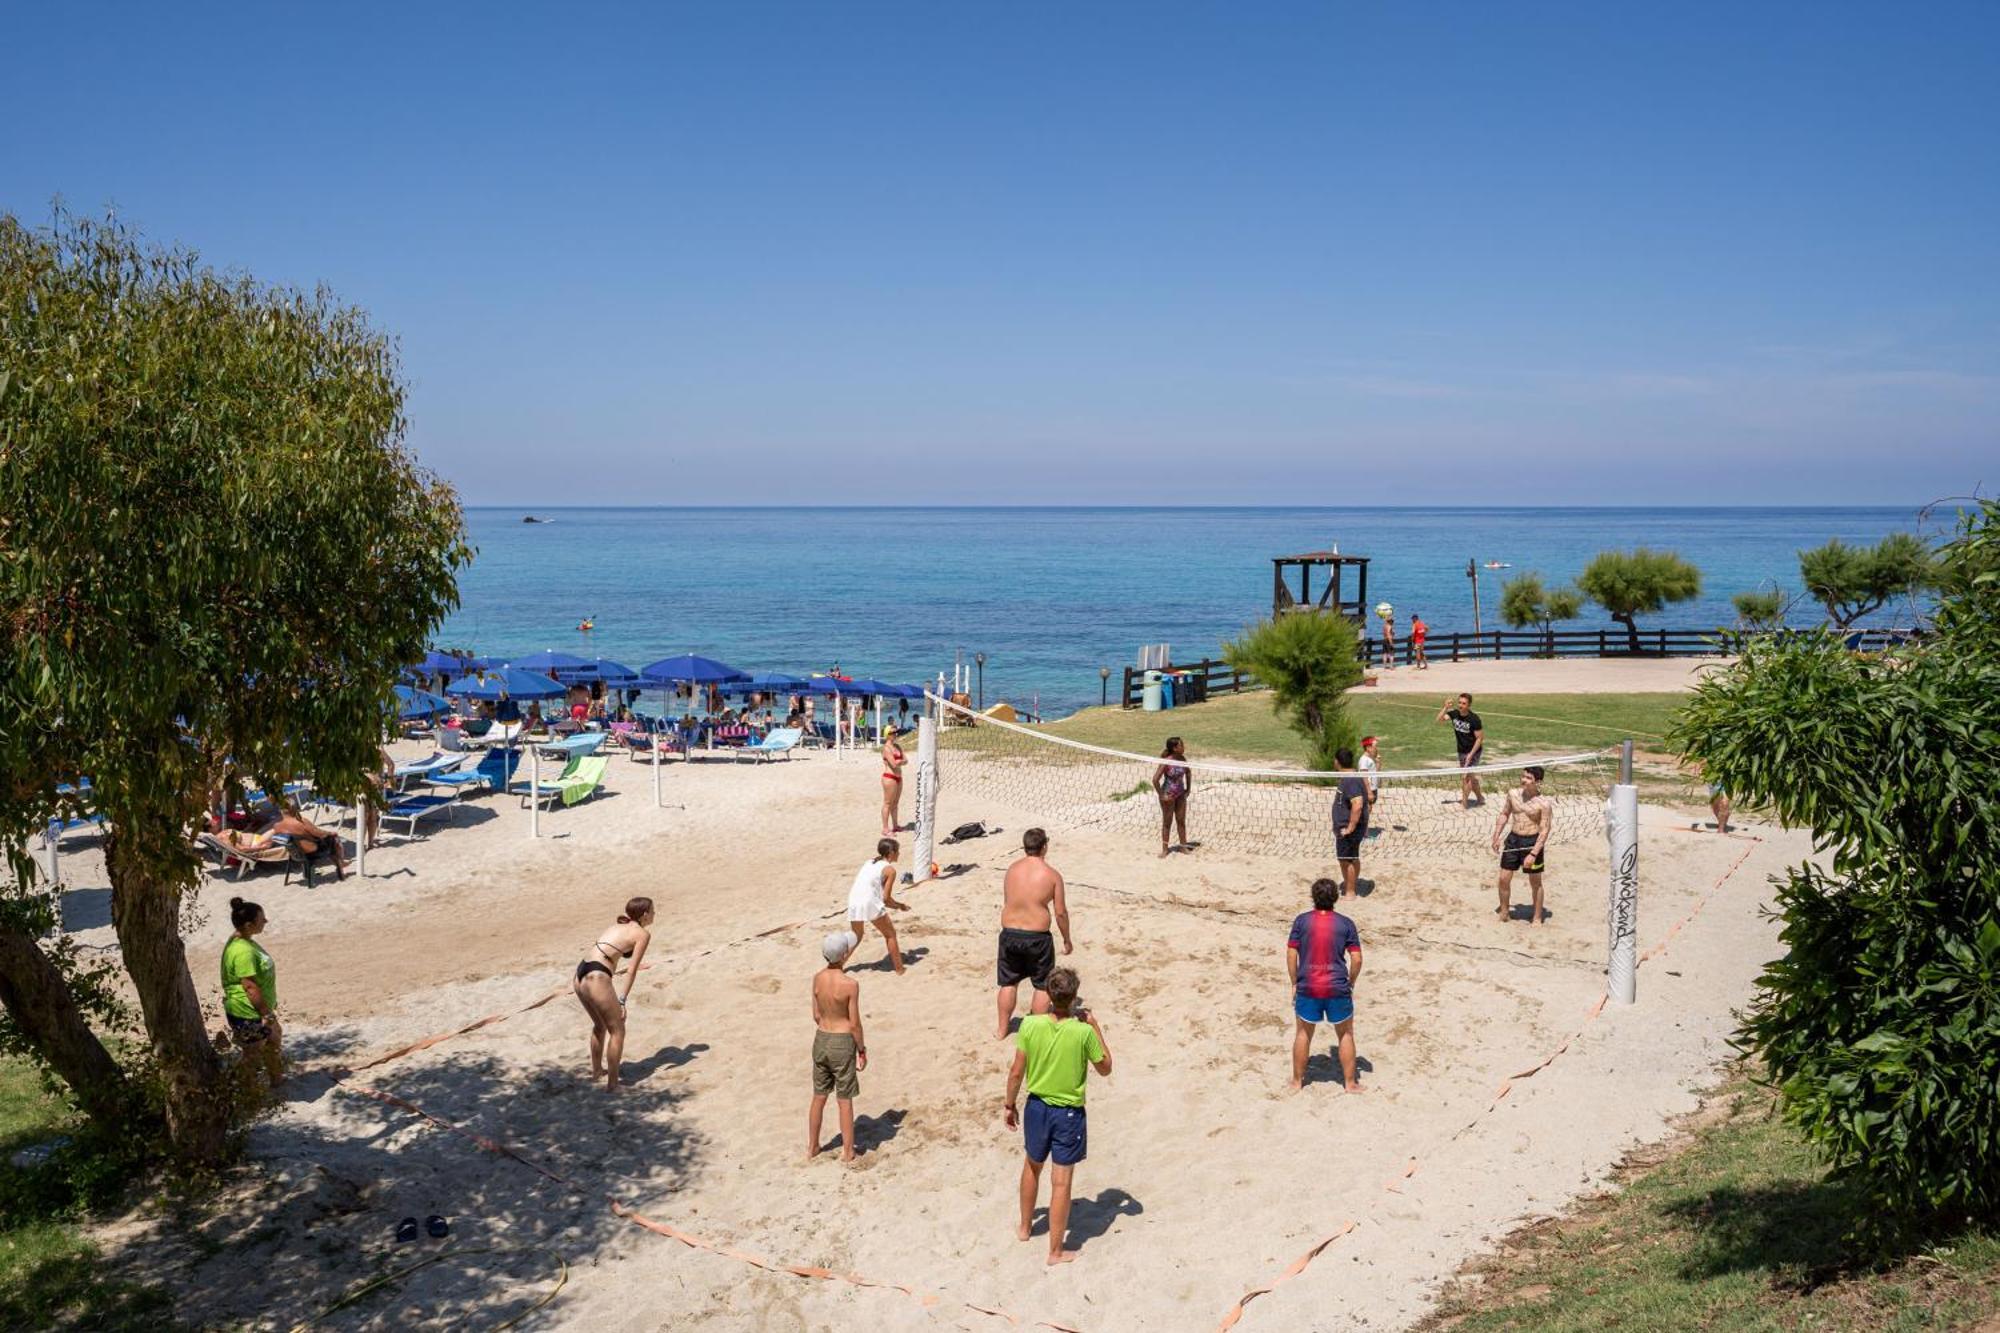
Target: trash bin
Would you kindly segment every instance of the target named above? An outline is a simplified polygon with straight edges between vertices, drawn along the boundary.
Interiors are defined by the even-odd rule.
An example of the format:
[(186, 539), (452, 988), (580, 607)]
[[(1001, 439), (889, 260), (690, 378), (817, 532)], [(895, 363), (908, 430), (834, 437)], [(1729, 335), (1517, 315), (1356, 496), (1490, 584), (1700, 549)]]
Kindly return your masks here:
[(1161, 708), (1166, 709), (1172, 709), (1176, 705), (1175, 691), (1176, 675), (1169, 673), (1163, 673), (1161, 677)]
[(1142, 707), (1144, 711), (1159, 711), (1162, 707), (1161, 672), (1149, 668), (1144, 674), (1142, 689)]
[(1177, 697), (1182, 703), (1201, 703), (1206, 701), (1207, 693), (1207, 678), (1205, 673), (1189, 673), (1182, 676), (1176, 691)]

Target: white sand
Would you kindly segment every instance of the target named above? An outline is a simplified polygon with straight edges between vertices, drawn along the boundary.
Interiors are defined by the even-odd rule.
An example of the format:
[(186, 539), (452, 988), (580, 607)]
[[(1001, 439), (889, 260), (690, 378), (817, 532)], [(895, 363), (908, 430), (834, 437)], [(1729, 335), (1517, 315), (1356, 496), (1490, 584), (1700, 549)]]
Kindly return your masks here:
[[(1044, 1239), (1013, 1240), (1018, 1141), (998, 1119), (1010, 1049), (991, 1037), (999, 875), (1034, 812), (996, 808), (947, 785), (940, 823), (986, 818), (1009, 834), (939, 850), (968, 868), (915, 890), (898, 926), (919, 957), (902, 978), (883, 970), (873, 934), (857, 956), (872, 1063), (861, 1079), (862, 1158), (802, 1165), (815, 948), (876, 836), (876, 764), (821, 754), (759, 768), (717, 761), (667, 770), (668, 810), (653, 809), (648, 770), (619, 757), (607, 796), (547, 815), (537, 842), (515, 800), (473, 801), (459, 825), (370, 856), (368, 878), (307, 890), (264, 871), (245, 890), (210, 884), (189, 947), (196, 982), (210, 1002), (230, 892), (265, 903), (292, 1048), (306, 1063), (285, 1104), (251, 1135), (252, 1166), (223, 1197), (210, 1235), (241, 1242), (210, 1256), (146, 1217), (104, 1231), (114, 1258), (181, 1291), (185, 1318), (287, 1328), (365, 1276), (439, 1252), (390, 1240), (398, 1217), (447, 1213), (459, 1247), (509, 1247), (436, 1265), (334, 1317), (329, 1328), (410, 1326), (472, 1309), (483, 1326), (528, 1308), (567, 1260), (568, 1284), (527, 1326), (623, 1329), (1005, 1328), (973, 1305), (1080, 1329), (1213, 1328), (1236, 1301), (1348, 1219), (1357, 1227), (1244, 1314), (1243, 1329), (1387, 1328), (1409, 1323), (1458, 1264), (1512, 1224), (1600, 1185), (1621, 1154), (1694, 1105), (1775, 935), (1759, 914), (1765, 875), (1805, 852), (1804, 839), (1760, 829), (1762, 843), (1675, 831), (1690, 816), (1646, 808), (1640, 940), (1650, 947), (1747, 851), (1747, 861), (1641, 977), (1638, 1007), (1586, 1018), (1601, 990), (1606, 866), (1601, 842), (1552, 850), (1548, 926), (1502, 926), (1491, 918), (1490, 857), (1477, 847), (1444, 861), (1370, 862), (1375, 891), (1352, 908), (1368, 950), (1356, 1021), (1369, 1092), (1349, 1098), (1330, 1079), (1323, 1028), (1307, 1092), (1285, 1097), (1290, 1026), (1283, 939), (1311, 878), (1331, 868), (1201, 851), (1160, 862), (1146, 843), (1053, 827), (1052, 859), (1069, 877), (1083, 992), (1102, 1016), (1118, 1068), (1091, 1088), (1091, 1153), (1077, 1173), (1079, 1263), (1046, 1271)], [(632, 995), (627, 1092), (615, 1101), (584, 1082), (586, 1022), (569, 996), (353, 1078), (509, 1145), (576, 1184), (574, 1191), (408, 1114), (337, 1087), (331, 1070), (562, 988), (585, 946), (634, 892), (662, 904), (652, 960)], [(604, 1195), (726, 1248), (913, 1287), (921, 1296), (773, 1273), (645, 1231), (611, 1214)], [(101, 865), (89, 853), (68, 857), (73, 925), (104, 917)], [(1582, 1030), (1567, 1052), (1494, 1105), (1495, 1089)]]

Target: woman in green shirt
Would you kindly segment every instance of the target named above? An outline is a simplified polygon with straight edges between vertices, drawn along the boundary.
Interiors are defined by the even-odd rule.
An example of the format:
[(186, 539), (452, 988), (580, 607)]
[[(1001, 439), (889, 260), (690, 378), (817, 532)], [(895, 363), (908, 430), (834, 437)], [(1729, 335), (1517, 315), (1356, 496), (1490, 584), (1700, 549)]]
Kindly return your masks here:
[(221, 976), (225, 1011), (235, 1042), (244, 1050), (246, 1060), (255, 1059), (262, 1063), (274, 1088), (284, 1077), (280, 1045), (281, 1029), (277, 1013), (277, 994), (274, 960), (254, 939), (269, 924), (261, 905), (238, 898), (230, 899), (231, 921), (236, 930), (224, 947), (221, 958)]

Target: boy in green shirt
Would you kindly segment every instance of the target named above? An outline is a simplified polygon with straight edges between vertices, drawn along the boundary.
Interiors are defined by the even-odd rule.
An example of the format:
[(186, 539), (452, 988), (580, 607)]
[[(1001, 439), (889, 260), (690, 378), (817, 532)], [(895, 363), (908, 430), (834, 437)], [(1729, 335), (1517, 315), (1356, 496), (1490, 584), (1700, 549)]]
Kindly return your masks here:
[[(1049, 1265), (1074, 1261), (1077, 1252), (1063, 1246), (1071, 1203), (1073, 1167), (1086, 1156), (1087, 1126), (1084, 1103), (1088, 1067), (1107, 1077), (1113, 1064), (1097, 1018), (1085, 1009), (1073, 1013), (1079, 986), (1076, 972), (1062, 966), (1051, 971), (1046, 984), (1051, 1013), (1031, 1015), (1022, 1021), (1014, 1039), (1017, 1049), (1009, 1077), (1003, 1120), (1010, 1129), (1023, 1126), (1025, 1155), (1019, 1183), (1020, 1219), (1017, 1238), (1027, 1241), (1044, 1162), (1054, 1157), (1049, 1214)], [(1018, 1112), (1018, 1099), (1025, 1078), (1028, 1094), (1025, 1121)]]

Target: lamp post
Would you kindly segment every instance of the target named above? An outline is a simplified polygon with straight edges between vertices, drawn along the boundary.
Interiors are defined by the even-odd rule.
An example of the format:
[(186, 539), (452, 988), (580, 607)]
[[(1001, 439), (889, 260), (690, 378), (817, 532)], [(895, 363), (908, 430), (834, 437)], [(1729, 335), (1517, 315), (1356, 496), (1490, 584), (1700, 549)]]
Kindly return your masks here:
[(1108, 680), (1111, 669), (1107, 666), (1100, 666), (1101, 694), (1101, 706), (1108, 706)]
[(977, 670), (977, 706), (980, 711), (984, 709), (983, 696), (983, 668), (986, 656), (982, 651), (975, 653), (975, 662)]

